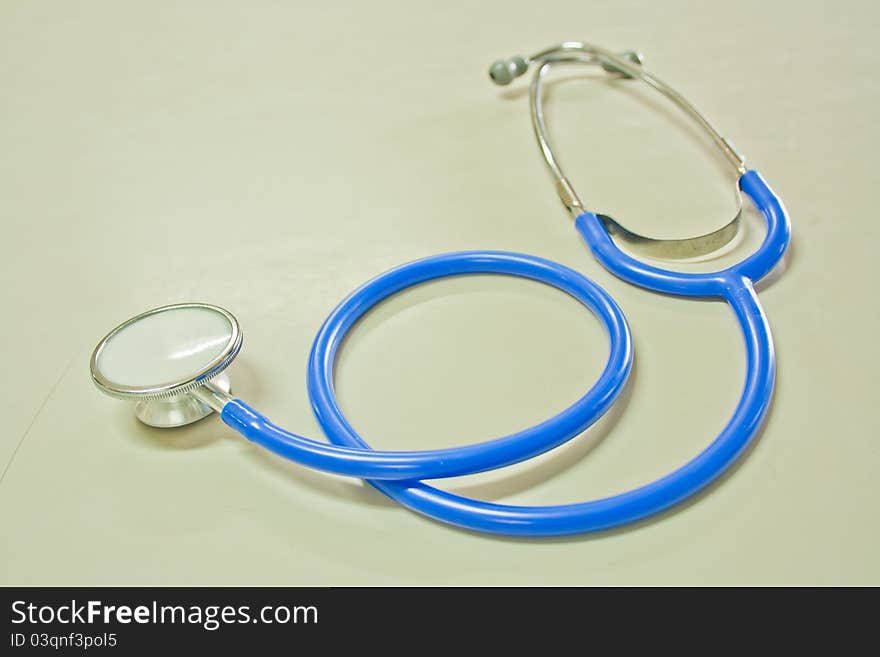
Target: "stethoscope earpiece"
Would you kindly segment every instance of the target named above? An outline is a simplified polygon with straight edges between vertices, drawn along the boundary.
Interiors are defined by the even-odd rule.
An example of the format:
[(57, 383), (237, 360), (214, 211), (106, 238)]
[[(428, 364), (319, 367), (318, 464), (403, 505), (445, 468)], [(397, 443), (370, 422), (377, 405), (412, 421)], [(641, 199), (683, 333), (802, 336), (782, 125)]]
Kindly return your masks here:
[(495, 62), (490, 66), (489, 73), (490, 78), (496, 85), (505, 86), (510, 84), (513, 80), (526, 72), (528, 68), (528, 64), (524, 58), (520, 56), (516, 56), (505, 60), (499, 60)]
[[(505, 86), (509, 84), (515, 79), (526, 73), (530, 64), (543, 61), (564, 61), (551, 55), (546, 50), (531, 57), (514, 56), (507, 59), (494, 61), (489, 67), (489, 76), (494, 83), (500, 86)], [(602, 69), (609, 73), (629, 78), (635, 77), (632, 73), (625, 71), (611, 59), (595, 57)], [(634, 66), (641, 66), (644, 62), (644, 56), (641, 52), (634, 50), (627, 50), (619, 53), (615, 56)], [(578, 57), (576, 61), (584, 61), (583, 57)], [(563, 46), (570, 46), (573, 44), (563, 44)]]

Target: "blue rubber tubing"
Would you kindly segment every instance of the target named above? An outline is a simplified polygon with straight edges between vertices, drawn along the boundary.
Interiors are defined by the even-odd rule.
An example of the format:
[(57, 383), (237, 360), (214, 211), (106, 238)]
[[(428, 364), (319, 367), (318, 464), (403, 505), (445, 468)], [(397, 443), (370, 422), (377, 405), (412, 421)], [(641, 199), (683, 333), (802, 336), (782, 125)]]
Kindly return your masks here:
[[(407, 480), (452, 477), (503, 467), (541, 454), (577, 436), (603, 415), (621, 392), (632, 367), (632, 341), (629, 327), (621, 310), (607, 293), (580, 273), (551, 261), (516, 253), (476, 251), (438, 255), (406, 264), (385, 273), (367, 283), (343, 300), (324, 322), (313, 345), (308, 366), (308, 389), (314, 412), (331, 444), (312, 440), (289, 432), (279, 427), (240, 400), (228, 401), (221, 414), (223, 420), (252, 441), (280, 455), (316, 469), (373, 480)], [(544, 283), (566, 292), (593, 312), (603, 324), (610, 342), (609, 354), (601, 375), (589, 391), (562, 412), (535, 426), (501, 438), (463, 447), (421, 451), (380, 451), (371, 449), (347, 422), (336, 400), (333, 379), (333, 367), (337, 352), (346, 334), (364, 314), (381, 301), (407, 288), (439, 278), (476, 274), (498, 274), (520, 277)]]
[[(745, 339), (746, 375), (741, 397), (730, 420), (715, 439), (693, 459), (666, 476), (622, 494), (580, 503), (549, 506), (514, 506), (479, 501), (449, 493), (419, 481), (369, 480), (370, 484), (394, 500), (418, 513), (469, 530), (513, 536), (555, 536), (598, 531), (634, 522), (663, 511), (699, 492), (726, 471), (749, 445), (763, 421), (771, 401), (775, 377), (775, 355), (770, 328), (753, 286), (782, 259), (790, 240), (790, 222), (780, 201), (756, 171), (747, 171), (739, 180), (740, 189), (751, 198), (767, 222), (767, 236), (756, 252), (738, 264), (717, 273), (696, 274), (673, 272), (641, 263), (619, 250), (596, 215), (586, 212), (576, 219), (577, 229), (599, 262), (621, 279), (650, 290), (680, 296), (722, 298), (731, 306)], [(344, 420), (332, 393), (332, 363), (345, 332), (375, 303), (403, 288), (438, 276), (425, 276), (419, 280), (409, 279), (407, 268), (435, 261), (430, 258), (392, 271), (360, 289), (332, 313), (315, 340), (309, 365), (309, 392), (317, 419), (333, 444), (366, 450), (370, 448)], [(269, 431), (262, 417), (238, 400), (226, 404), (222, 419), (251, 439), (260, 442), (282, 430)], [(364, 307), (352, 302), (359, 293), (380, 281), (384, 285), (395, 271), (403, 281)], [(538, 262), (554, 269), (561, 266), (525, 256), (509, 254), (452, 254), (438, 259), (451, 258), (455, 269), (442, 275), (469, 273), (511, 273), (463, 271), (458, 268), (469, 263), (468, 256), (502, 256)], [(586, 413), (592, 423), (607, 409), (620, 389), (607, 389), (601, 412)], [(625, 330), (626, 368), (617, 374), (625, 379), (630, 367), (631, 349), (629, 333)], [(609, 373), (608, 366), (599, 381), (581, 402), (595, 392)], [(584, 301), (604, 322), (606, 318), (592, 305)], [(263, 441), (264, 446), (284, 452)], [(612, 337), (612, 362), (614, 353), (614, 333)], [(604, 293), (590, 284), (603, 298)]]

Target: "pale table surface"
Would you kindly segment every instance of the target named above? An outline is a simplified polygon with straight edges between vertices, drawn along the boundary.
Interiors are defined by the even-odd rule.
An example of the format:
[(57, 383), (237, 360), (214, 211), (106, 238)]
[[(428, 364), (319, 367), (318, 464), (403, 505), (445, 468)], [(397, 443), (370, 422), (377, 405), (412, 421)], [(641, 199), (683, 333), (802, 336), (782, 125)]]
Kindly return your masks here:
[[(0, 205), (3, 245), (0, 520), (0, 584), (613, 584), (880, 583), (877, 295), (878, 12), (871, 2), (400, 2), (340, 3), (58, 2), (5, 0), (0, 6)], [(571, 443), (529, 463), (441, 485), (483, 499), (532, 505), (593, 499), (648, 482), (690, 459), (716, 436), (738, 399), (744, 368), (742, 341), (729, 309), (721, 302), (696, 302), (650, 294), (612, 278), (591, 258), (556, 199), (531, 135), (524, 83), (499, 91), (485, 77), (490, 60), (573, 38), (646, 53), (646, 66), (686, 94), (734, 141), (785, 200), (793, 221), (794, 243), (785, 267), (760, 289), (777, 341), (779, 371), (774, 406), (759, 440), (729, 475), (692, 502), (637, 526), (590, 536), (540, 541), (487, 537), (449, 528), (399, 508), (360, 482), (312, 472), (259, 451), (213, 418), (181, 431), (140, 427), (127, 404), (101, 396), (87, 376), (90, 352), (104, 332), (142, 309), (184, 300), (209, 301), (231, 309), (242, 321), (246, 347), (231, 371), (236, 393), (291, 430), (320, 438), (303, 383), (309, 345), (325, 314), (357, 284), (399, 263), (444, 251), (483, 248), (523, 251), (562, 262), (595, 279), (619, 301), (633, 327), (637, 364), (625, 397), (608, 417)], [(369, 442), (385, 449), (414, 449), (471, 443), (523, 428), (561, 410), (592, 384), (606, 356), (607, 342), (593, 316), (561, 293), (524, 281), (486, 277), (442, 282), (402, 294), (370, 314), (345, 344), (338, 366), (340, 404)], [(547, 104), (553, 137), (588, 206), (658, 238), (697, 234), (724, 225), (735, 210), (732, 172), (693, 129), (647, 88), (576, 67), (555, 73)], [(750, 215), (745, 238), (729, 255), (685, 269), (717, 268), (743, 257), (762, 237), (761, 221)]]

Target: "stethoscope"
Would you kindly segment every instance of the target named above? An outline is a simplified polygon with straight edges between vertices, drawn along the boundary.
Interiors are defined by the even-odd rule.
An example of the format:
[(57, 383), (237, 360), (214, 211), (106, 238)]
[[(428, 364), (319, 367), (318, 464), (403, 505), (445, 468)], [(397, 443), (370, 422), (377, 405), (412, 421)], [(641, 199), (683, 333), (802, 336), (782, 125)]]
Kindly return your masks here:
[[(313, 410), (329, 444), (287, 432), (232, 394), (224, 371), (242, 348), (242, 332), (234, 315), (219, 307), (198, 302), (154, 308), (119, 325), (99, 342), (91, 358), (91, 375), (100, 389), (111, 396), (134, 401), (137, 418), (155, 427), (183, 426), (217, 412), (224, 422), (254, 443), (301, 464), (332, 473), (362, 478), (387, 496), (421, 514), (466, 529), (505, 535), (550, 536), (596, 531), (634, 522), (669, 508), (709, 485), (737, 459), (755, 435), (769, 407), (775, 378), (774, 350), (770, 328), (753, 286), (781, 261), (790, 239), (790, 223), (784, 207), (757, 172), (746, 169), (742, 155), (696, 109), (674, 90), (641, 68), (641, 55), (631, 52), (618, 55), (585, 43), (563, 43), (526, 58), (516, 57), (491, 65), (490, 77), (503, 86), (535, 66), (530, 92), (531, 118), (540, 149), (554, 179), (559, 196), (575, 220), (575, 226), (599, 262), (617, 277), (642, 288), (677, 296), (724, 299), (734, 311), (746, 342), (747, 372), (740, 400), (725, 428), (700, 454), (668, 475), (628, 492), (592, 501), (554, 506), (512, 506), (475, 500), (440, 490), (422, 481), (476, 473), (513, 464), (545, 452), (577, 436), (603, 415), (621, 393), (632, 367), (633, 351), (630, 329), (620, 308), (605, 291), (581, 274), (563, 265), (526, 254), (490, 251), (459, 252), (433, 256), (397, 267), (366, 283), (342, 301), (322, 324), (312, 347), (308, 364), (308, 390)], [(599, 379), (579, 400), (550, 419), (513, 434), (471, 446), (423, 451), (382, 451), (372, 449), (346, 420), (334, 395), (334, 361), (345, 334), (376, 304), (405, 289), (434, 279), (472, 274), (498, 274), (534, 280), (562, 290), (593, 312), (603, 325), (610, 341), (609, 355)], [(699, 124), (737, 170), (740, 190), (750, 198), (767, 221), (767, 234), (757, 251), (739, 263), (714, 273), (679, 273), (641, 262), (620, 249), (612, 234), (630, 250), (662, 258), (692, 257), (715, 252), (739, 232), (739, 214), (725, 227), (708, 235), (682, 240), (657, 240), (637, 235), (606, 216), (587, 211), (560, 166), (548, 139), (542, 104), (542, 83), (549, 68), (560, 62), (598, 63), (610, 73), (641, 80), (663, 94)]]

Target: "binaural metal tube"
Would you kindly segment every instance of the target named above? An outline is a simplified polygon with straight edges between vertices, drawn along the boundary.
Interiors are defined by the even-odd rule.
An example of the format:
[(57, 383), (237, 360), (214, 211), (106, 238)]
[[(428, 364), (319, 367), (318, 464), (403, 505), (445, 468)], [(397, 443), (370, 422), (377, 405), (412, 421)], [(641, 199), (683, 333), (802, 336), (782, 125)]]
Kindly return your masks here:
[(641, 65), (642, 59), (640, 54), (634, 51), (617, 54), (600, 47), (581, 42), (564, 42), (534, 53), (527, 58), (516, 57), (493, 64), (489, 74), (497, 84), (507, 84), (515, 77), (524, 74), (531, 65), (537, 65), (530, 86), (530, 105), (533, 128), (544, 159), (553, 177), (558, 194), (571, 213), (576, 216), (584, 211), (584, 206), (564, 172), (554, 152), (549, 138), (543, 111), (543, 83), (545, 74), (554, 63), (572, 63), (599, 64), (607, 71), (621, 74), (626, 77), (640, 80), (661, 93), (698, 124), (741, 175), (746, 171), (744, 156), (737, 150), (730, 140), (723, 136), (701, 112), (678, 92), (660, 79), (644, 70)]
[[(616, 71), (624, 74), (628, 77), (641, 80), (665, 96), (695, 121), (709, 136), (740, 174), (745, 173), (745, 158), (735, 147), (729, 139), (725, 138), (701, 112), (681, 94), (669, 85), (644, 69), (638, 56), (638, 63), (631, 60), (631, 53), (626, 53), (622, 56), (597, 46), (580, 42), (566, 42), (536, 53), (528, 58), (528, 64), (542, 64), (535, 74), (532, 87), (533, 95), (537, 95), (536, 103), (540, 109), (542, 101), (541, 96), (542, 80), (541, 69), (549, 64), (566, 62), (599, 63), (607, 70)], [(542, 124), (540, 129), (542, 141), (547, 142), (546, 129)]]

